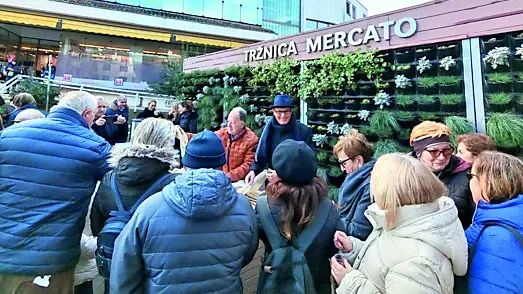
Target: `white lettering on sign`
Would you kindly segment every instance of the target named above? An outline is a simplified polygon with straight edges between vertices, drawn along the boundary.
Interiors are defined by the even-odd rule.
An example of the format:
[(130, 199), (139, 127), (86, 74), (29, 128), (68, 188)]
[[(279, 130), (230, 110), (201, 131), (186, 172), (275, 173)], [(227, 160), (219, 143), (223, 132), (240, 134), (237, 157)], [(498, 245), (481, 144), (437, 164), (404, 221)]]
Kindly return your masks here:
[[(371, 41), (378, 42), (383, 41), (389, 41), (391, 37), (391, 29), (393, 26), (395, 36), (399, 38), (408, 38), (414, 35), (417, 30), (417, 23), (415, 19), (411, 17), (406, 17), (396, 21), (389, 21), (381, 23), (376, 26), (371, 24), (365, 29), (358, 27), (352, 29), (348, 32), (340, 31), (323, 35), (307, 38), (306, 41), (305, 51), (309, 53), (332, 50), (351, 46), (355, 47), (369, 43)], [(293, 55), (299, 55), (295, 41), (290, 42), (277, 44), (270, 46), (262, 46), (244, 51), (244, 58), (245, 62), (251, 62), (286, 57)], [(383, 32), (383, 36), (379, 35), (377, 27), (381, 28)]]

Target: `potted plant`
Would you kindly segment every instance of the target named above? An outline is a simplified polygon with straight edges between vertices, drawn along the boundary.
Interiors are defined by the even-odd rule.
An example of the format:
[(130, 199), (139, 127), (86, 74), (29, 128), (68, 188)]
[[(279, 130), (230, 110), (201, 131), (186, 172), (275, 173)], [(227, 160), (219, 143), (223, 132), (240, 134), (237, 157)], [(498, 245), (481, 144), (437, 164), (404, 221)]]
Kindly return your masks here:
[(399, 63), (409, 63), (414, 61), (415, 55), (415, 51), (412, 49), (409, 49), (405, 50), (399, 50), (395, 52), (396, 61)]
[(435, 113), (427, 112), (417, 112), (418, 115), (422, 121), (437, 121), (438, 119), (437, 115)]
[(431, 60), (426, 58), (428, 57), (424, 56), (418, 60), (418, 64), (416, 67), (417, 71), (421, 74), (426, 73), (432, 68)]
[(368, 121), (368, 119), (370, 115), (370, 111), (366, 110), (360, 110), (357, 115), (360, 120), (363, 121)]
[(344, 123), (344, 117), (339, 114), (341, 113), (333, 113), (331, 116), (331, 118), (335, 121), (333, 122), (340, 123)]
[(415, 111), (416, 109), (416, 103), (415, 96), (407, 95), (396, 95), (395, 100), (396, 107), (400, 110), (409, 111)]
[(327, 152), (323, 151), (321, 151), (316, 154), (316, 155), (318, 162), (326, 164), (328, 163), (328, 156)]
[(403, 75), (397, 75), (395, 78), (395, 84), (397, 89), (404, 89), (411, 85), (410, 80)]
[(361, 92), (360, 92), (362, 96), (373, 96), (376, 94), (377, 90), (376, 86), (373, 84), (364, 84), (360, 86)]
[(370, 118), (369, 123), (370, 121), (370, 127), (373, 133), (380, 137), (391, 137), (400, 132), (400, 127), (398, 122), (392, 113), (388, 111), (379, 110), (374, 113)]
[(419, 78), (417, 82), (418, 89), (418, 93), (427, 95), (436, 94), (438, 93), (438, 78), (436, 77), (422, 77), (424, 78)]
[(470, 123), (465, 117), (454, 116), (450, 116), (445, 118), (444, 122), (451, 130), (451, 138), (454, 144), (456, 145), (456, 138), (460, 135), (473, 132), (475, 131), (473, 126)]
[(339, 125), (337, 124), (333, 121), (332, 121), (327, 124), (327, 133), (332, 134), (330, 135), (335, 135), (339, 134), (340, 130)]
[(521, 93), (523, 93), (523, 73), (515, 73), (514, 78), (514, 92)]
[(319, 121), (326, 123), (328, 123), (330, 119), (330, 113), (324, 112), (319, 112), (318, 114), (317, 112), (317, 117)]
[(369, 142), (374, 142), (377, 140), (378, 136), (374, 134), (372, 128), (369, 126), (362, 126), (361, 128), (360, 126), (359, 132), (363, 134), (367, 138)]
[(361, 109), (370, 110), (372, 110), (376, 109), (375, 105), (368, 99), (363, 99), (361, 102)]
[(443, 57), (439, 62), (439, 64), (440, 72), (439, 70), (440, 75), (448, 75), (451, 71), (452, 68), (456, 67), (457, 64), (455, 60), (452, 56), (445, 56), (447, 57)]
[(383, 91), (380, 91), (374, 98), (374, 104), (380, 108), (378, 109), (382, 109), (386, 106), (390, 106), (391, 102), (391, 100), (390, 95), (389, 95)]
[(487, 56), (483, 58), (483, 61), (487, 64), (494, 70), (501, 66), (510, 67), (509, 58), (511, 52), (509, 47), (495, 47), (495, 48), (489, 51), (488, 50)]
[(346, 122), (349, 124), (354, 125), (358, 125), (360, 124), (360, 120), (357, 115), (357, 114), (352, 113), (354, 114), (347, 114), (346, 117)]
[[(512, 58), (512, 65), (513, 71), (523, 71), (523, 44), (521, 44), (520, 43), (519, 48), (517, 44), (516, 46), (516, 50), (515, 54)], [(520, 39), (520, 42), (523, 42), (523, 39)]]
[(523, 136), (520, 134), (523, 134), (523, 119), (515, 115), (503, 113), (497, 113), (491, 115), (487, 122), (487, 133), (494, 141), (498, 147), (506, 149), (510, 149), (508, 151), (513, 154), (514, 149), (518, 149), (519, 147), (523, 146)]
[(495, 72), (497, 73), (493, 73), (486, 75), (487, 86), (488, 91), (492, 93), (495, 92), (510, 92), (513, 78), (512, 77), (509, 73), (499, 73)]
[(489, 94), (487, 98), (489, 111), (498, 112), (505, 112), (511, 109), (512, 109), (512, 97), (510, 93), (505, 93), (501, 92), (499, 93), (495, 93)]
[(382, 140), (377, 140), (379, 141), (373, 144), (374, 158), (378, 159), (381, 155), (398, 152), (400, 148), (399, 144), (395, 141), (390, 139), (386, 139)]
[(329, 183), (335, 186), (340, 187), (343, 182), (345, 178), (345, 177), (340, 168), (337, 164), (336, 166), (331, 166), (327, 174), (328, 179)]
[(460, 55), (457, 52), (457, 46), (454, 44), (449, 44), (451, 45), (446, 45), (438, 46), (438, 55), (439, 59), (441, 59), (446, 56), (451, 56), (451, 57)]
[(347, 123), (345, 123), (340, 129), (340, 134), (344, 136), (345, 136), (349, 133), (352, 128), (352, 126)]
[(418, 57), (422, 56), (428, 58), (426, 59), (432, 60), (437, 58), (437, 47), (433, 46), (429, 46), (431, 47), (420, 48), (416, 49), (416, 54)]
[(345, 105), (346, 109), (351, 110), (359, 110), (360, 108), (360, 101), (355, 99), (349, 99), (345, 101)]
[(323, 134), (314, 134), (312, 140), (318, 147), (322, 147), (328, 143), (328, 139), (327, 135)]
[(459, 76), (440, 76), (436, 79), (439, 85), (440, 93), (443, 94), (448, 94), (461, 93), (462, 91), (461, 87), (462, 81), (461, 77)]
[(396, 72), (397, 75), (403, 75), (409, 78), (414, 78), (416, 74), (416, 69), (415, 67), (408, 64), (402, 64), (404, 65), (398, 64), (400, 65), (394, 65), (392, 68), (392, 70)]
[(453, 113), (462, 111), (464, 109), (465, 105), (465, 99), (463, 95), (459, 94), (447, 94), (445, 95), (440, 95), (439, 98), (441, 111), (445, 112), (449, 112)]
[(418, 95), (416, 98), (417, 103), (419, 112), (420, 111), (434, 111), (438, 110), (437, 103), (434, 97), (429, 95)]
[(418, 122), (415, 113), (406, 111), (398, 111), (393, 114), (400, 126), (404, 128), (413, 128), (416, 124), (417, 126)]
[(410, 146), (410, 139), (411, 129), (402, 129), (399, 134), (398, 137), (398, 141), (401, 145), (406, 146)]

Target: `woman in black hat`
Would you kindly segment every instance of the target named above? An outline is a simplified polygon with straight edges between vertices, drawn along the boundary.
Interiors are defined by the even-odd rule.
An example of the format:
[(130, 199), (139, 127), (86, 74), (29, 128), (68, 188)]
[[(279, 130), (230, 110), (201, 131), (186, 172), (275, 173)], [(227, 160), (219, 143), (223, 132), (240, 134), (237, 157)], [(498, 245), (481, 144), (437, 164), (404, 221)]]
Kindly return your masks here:
[(273, 152), (280, 143), (287, 139), (291, 139), (297, 141), (303, 141), (314, 150), (314, 146), (312, 140), (312, 130), (308, 127), (297, 120), (293, 110), (292, 99), (287, 95), (276, 95), (272, 107), (273, 116), (265, 127), (260, 138), (258, 147), (256, 151), (255, 160), (251, 166), (251, 170), (246, 177), (246, 183), (252, 184), (256, 175), (263, 171), (266, 168), (271, 169), (267, 175), (269, 180), (276, 174), (272, 170), (272, 164), (271, 160)]

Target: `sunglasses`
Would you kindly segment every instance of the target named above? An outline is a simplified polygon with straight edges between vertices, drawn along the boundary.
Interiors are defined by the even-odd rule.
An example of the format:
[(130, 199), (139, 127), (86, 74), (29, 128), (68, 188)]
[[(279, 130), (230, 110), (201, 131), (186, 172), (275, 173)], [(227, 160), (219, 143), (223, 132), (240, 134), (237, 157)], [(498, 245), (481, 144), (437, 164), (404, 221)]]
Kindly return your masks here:
[(453, 154), (454, 150), (453, 148), (445, 148), (447, 149), (439, 150), (424, 150), (431, 154), (430, 155), (433, 159), (437, 159), (440, 155), (441, 154), (442, 154), (447, 158), (451, 156)]
[(467, 173), (467, 177), (469, 181), (473, 179), (474, 177), (478, 177), (476, 175), (471, 173)]

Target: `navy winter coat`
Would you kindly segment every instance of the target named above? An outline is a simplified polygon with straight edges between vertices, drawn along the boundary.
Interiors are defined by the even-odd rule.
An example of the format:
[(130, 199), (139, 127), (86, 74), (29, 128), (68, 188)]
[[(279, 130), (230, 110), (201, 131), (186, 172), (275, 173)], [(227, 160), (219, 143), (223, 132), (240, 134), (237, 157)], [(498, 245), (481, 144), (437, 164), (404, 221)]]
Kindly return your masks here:
[[(518, 242), (513, 234), (505, 228), (498, 226), (492, 226), (485, 229), (480, 237), (477, 245), (475, 254), (469, 267), (469, 285), (471, 293), (480, 294), (507, 293), (523, 293), (523, 248)], [(472, 224), (465, 232), (470, 247), (478, 237), (479, 232), (487, 221), (494, 221), (514, 226), (519, 233), (523, 235), (523, 193), (517, 197), (499, 204), (491, 204), (484, 202), (479, 203)]]
[(90, 130), (85, 120), (73, 110), (60, 107), (46, 118), (27, 121), (13, 126), (0, 133), (0, 274), (33, 275), (53, 274), (73, 269), (80, 258), (80, 241), (90, 200), (97, 182), (108, 169), (107, 160), (111, 145)]
[(347, 176), (339, 191), (338, 204), (340, 208), (340, 216), (344, 226), (344, 231), (350, 236), (352, 236), (364, 241), (369, 236), (373, 229), (373, 227), (364, 214), (365, 211), (371, 203), (370, 190), (370, 177), (376, 160), (372, 160), (364, 165), (353, 173)]
[(242, 284), (240, 278), (240, 269), (250, 262), (257, 250), (258, 240), (256, 215), (247, 197), (236, 193), (229, 178), (222, 171), (207, 169), (189, 170), (159, 192), (142, 203), (116, 241), (111, 271), (111, 293), (242, 293)]
[(124, 124), (116, 124), (111, 120), (108, 119), (108, 124), (114, 124), (110, 128), (114, 128), (113, 139), (115, 143), (123, 143), (127, 142), (128, 135), (129, 129), (129, 108), (127, 107), (119, 109), (116, 104), (115, 100), (112, 106), (106, 109), (106, 115), (119, 115), (125, 117), (126, 121)]

